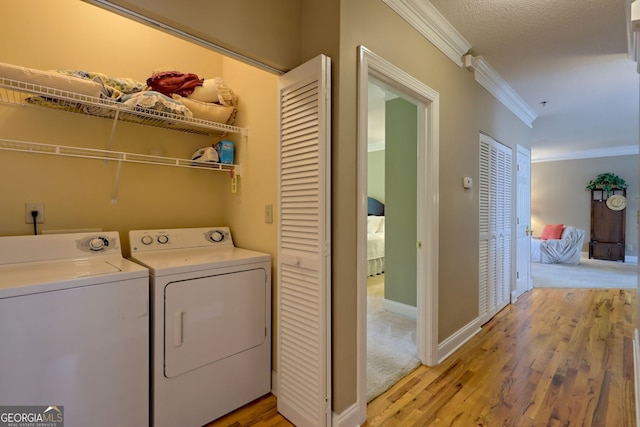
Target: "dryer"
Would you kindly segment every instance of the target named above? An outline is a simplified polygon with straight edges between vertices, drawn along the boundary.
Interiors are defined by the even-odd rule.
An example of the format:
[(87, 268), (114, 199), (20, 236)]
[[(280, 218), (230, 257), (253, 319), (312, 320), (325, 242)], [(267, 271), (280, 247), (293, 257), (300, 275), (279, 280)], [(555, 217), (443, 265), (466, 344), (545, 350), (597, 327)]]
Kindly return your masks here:
[(151, 422), (154, 427), (199, 427), (269, 392), (271, 388), (271, 256), (267, 254), (235, 247), (228, 227), (208, 227), (158, 230), (134, 230), (129, 232), (131, 259), (147, 267), (150, 272), (150, 293), (152, 302), (151, 389)]
[(149, 313), (148, 270), (122, 257), (118, 232), (102, 232), (0, 237), (0, 406), (6, 409), (6, 405), (59, 407), (64, 425), (73, 426), (136, 427), (149, 425)]

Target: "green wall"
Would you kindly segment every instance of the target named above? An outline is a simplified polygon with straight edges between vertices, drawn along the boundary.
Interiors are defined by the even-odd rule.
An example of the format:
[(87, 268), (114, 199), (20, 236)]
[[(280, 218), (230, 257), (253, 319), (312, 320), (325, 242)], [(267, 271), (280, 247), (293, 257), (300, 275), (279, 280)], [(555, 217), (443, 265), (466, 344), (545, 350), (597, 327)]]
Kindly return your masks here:
[(385, 164), (386, 175), (385, 186), (386, 190), (385, 219), (385, 299), (416, 307), (416, 284), (417, 258), (416, 250), (417, 230), (417, 106), (401, 98), (387, 101), (385, 111), (385, 145), (386, 149)]
[(367, 167), (368, 175), (368, 195), (385, 204), (385, 150), (379, 150), (379, 151), (368, 152), (368, 163)]

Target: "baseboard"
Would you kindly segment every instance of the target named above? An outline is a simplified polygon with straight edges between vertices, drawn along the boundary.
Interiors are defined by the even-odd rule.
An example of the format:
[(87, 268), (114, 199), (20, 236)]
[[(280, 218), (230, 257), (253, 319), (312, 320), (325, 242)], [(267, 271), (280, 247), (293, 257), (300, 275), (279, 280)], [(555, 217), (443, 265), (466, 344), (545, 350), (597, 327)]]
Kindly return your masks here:
[(480, 319), (476, 318), (471, 322), (446, 339), (438, 345), (438, 355), (439, 359), (437, 363), (441, 363), (449, 357), (454, 352), (463, 345), (470, 339), (478, 333), (481, 329)]
[(635, 329), (634, 333), (633, 348), (634, 372), (635, 394), (635, 402), (636, 422), (636, 426), (640, 427), (640, 342), (638, 329)]
[(626, 256), (625, 254), (625, 262), (628, 263), (633, 264), (637, 264), (638, 262), (638, 257), (636, 256)]
[(348, 408), (340, 414), (332, 413), (332, 427), (360, 427), (359, 418), (358, 404), (354, 404)]
[(413, 320), (417, 320), (417, 308), (409, 305), (397, 302), (392, 300), (384, 299), (383, 302), (383, 309), (390, 312), (406, 317)]

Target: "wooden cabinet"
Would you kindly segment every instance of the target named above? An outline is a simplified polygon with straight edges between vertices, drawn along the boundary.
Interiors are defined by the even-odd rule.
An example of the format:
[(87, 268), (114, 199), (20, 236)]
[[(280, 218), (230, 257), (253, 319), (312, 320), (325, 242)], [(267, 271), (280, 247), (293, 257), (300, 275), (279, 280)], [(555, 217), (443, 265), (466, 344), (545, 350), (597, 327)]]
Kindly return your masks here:
[(624, 261), (625, 257), (625, 226), (626, 208), (617, 210), (612, 208), (607, 205), (607, 200), (611, 197), (615, 195), (626, 197), (626, 189), (615, 189), (608, 193), (603, 190), (597, 189), (591, 191), (591, 233), (589, 245), (589, 258), (592, 258), (605, 260)]

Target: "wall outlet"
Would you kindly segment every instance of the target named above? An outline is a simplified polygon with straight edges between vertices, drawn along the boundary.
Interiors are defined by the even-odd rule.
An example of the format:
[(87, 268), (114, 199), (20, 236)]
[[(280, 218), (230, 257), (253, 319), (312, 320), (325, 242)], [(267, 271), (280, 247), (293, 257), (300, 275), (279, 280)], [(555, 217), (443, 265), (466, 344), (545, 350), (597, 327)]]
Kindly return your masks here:
[(29, 224), (33, 223), (32, 211), (37, 211), (36, 223), (44, 223), (44, 203), (25, 203), (25, 223)]
[(626, 246), (626, 250), (631, 251), (633, 250), (633, 245), (631, 244), (627, 244)]

